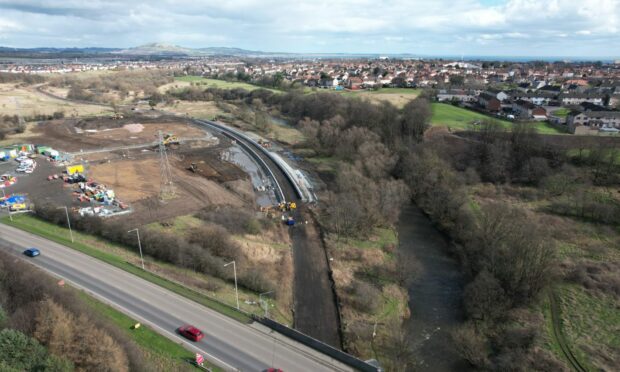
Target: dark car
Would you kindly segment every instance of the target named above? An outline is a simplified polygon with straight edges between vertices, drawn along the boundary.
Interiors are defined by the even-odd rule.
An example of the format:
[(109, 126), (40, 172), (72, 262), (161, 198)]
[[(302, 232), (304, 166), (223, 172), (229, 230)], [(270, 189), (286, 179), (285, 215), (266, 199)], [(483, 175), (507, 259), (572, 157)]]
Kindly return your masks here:
[(35, 257), (40, 255), (40, 251), (36, 248), (28, 248), (30, 249), (26, 249), (23, 253), (27, 256), (31, 257)]
[(193, 326), (189, 325), (184, 325), (178, 329), (178, 332), (183, 336), (188, 339), (196, 342), (201, 340), (204, 336), (204, 335), (200, 330)]
[(283, 372), (283, 370), (276, 368), (269, 368), (265, 370), (263, 371), (265, 372)]

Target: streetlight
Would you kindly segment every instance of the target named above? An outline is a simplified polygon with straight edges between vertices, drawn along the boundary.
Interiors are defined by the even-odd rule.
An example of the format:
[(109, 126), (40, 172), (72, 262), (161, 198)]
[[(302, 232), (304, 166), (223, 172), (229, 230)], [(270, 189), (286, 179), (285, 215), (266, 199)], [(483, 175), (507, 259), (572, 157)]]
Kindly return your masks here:
[(136, 232), (138, 241), (139, 251), (142, 265), (142, 269), (145, 270), (145, 268), (142, 251), (140, 237), (138, 228), (135, 229), (131, 230), (130, 230), (126, 233), (130, 233), (134, 231)]
[(225, 268), (231, 264), (233, 265), (234, 274), (235, 290), (236, 296), (237, 310), (239, 310), (240, 309), (239, 302), (238, 290), (237, 283), (236, 264), (234, 260), (224, 265)]
[(272, 291), (267, 291), (269, 292), (260, 293), (259, 296), (259, 303), (262, 303), (264, 307), (264, 313), (265, 311), (264, 317), (267, 318), (268, 316), (268, 302), (265, 300), (264, 304), (261, 296), (266, 295), (274, 292)]
[(70, 235), (72, 243), (74, 242), (74, 240), (70, 223), (70, 220), (68, 212), (68, 208), (65, 206), (57, 208), (60, 209), (64, 209), (66, 213), (67, 222), (70, 233)]
[[(5, 203), (10, 220), (13, 221), (11, 212), (10, 207), (6, 204)], [(4, 189), (4, 188), (1, 189), (3, 196), (3, 200), (6, 200), (6, 195)]]

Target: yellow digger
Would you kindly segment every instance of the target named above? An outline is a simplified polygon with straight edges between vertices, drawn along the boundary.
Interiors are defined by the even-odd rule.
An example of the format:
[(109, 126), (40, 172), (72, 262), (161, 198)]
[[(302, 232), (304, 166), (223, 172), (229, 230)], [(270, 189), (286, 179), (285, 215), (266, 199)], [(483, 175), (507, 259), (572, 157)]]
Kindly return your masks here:
[(164, 134), (163, 139), (163, 143), (165, 146), (178, 145), (180, 144), (179, 139), (174, 134), (170, 133), (166, 134)]

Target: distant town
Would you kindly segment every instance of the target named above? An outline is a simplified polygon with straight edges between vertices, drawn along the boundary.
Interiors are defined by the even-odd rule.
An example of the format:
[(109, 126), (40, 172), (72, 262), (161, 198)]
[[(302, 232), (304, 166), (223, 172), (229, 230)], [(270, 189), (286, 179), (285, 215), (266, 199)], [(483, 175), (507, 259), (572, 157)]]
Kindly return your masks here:
[(612, 62), (547, 62), (541, 61), (521, 62), (401, 59), (385, 57), (363, 58), (300, 59), (300, 57), (272, 58), (253, 55), (228, 55), (198, 56), (157, 54), (151, 46), (147, 51), (139, 48), (115, 59), (96, 55), (92, 58), (68, 60), (12, 59), (7, 57), (0, 61), (0, 72), (32, 74), (57, 74), (93, 71), (152, 70), (156, 69), (182, 71), (187, 74), (227, 80), (237, 80), (263, 85), (272, 83), (274, 78), (287, 82), (292, 86), (302, 86), (306, 88), (356, 91), (394, 88), (429, 89), (435, 101), (449, 103), (511, 121), (546, 121), (577, 134), (620, 132), (620, 60)]

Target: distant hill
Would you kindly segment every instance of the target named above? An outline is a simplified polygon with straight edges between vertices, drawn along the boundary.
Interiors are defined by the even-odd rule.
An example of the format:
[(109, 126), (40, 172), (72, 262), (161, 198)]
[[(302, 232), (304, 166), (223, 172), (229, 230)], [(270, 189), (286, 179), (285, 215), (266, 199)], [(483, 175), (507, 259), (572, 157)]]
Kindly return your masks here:
[(55, 58), (66, 56), (74, 57), (82, 55), (95, 56), (103, 56), (107, 55), (114, 56), (121, 56), (136, 57), (140, 56), (159, 57), (184, 56), (213, 56), (217, 55), (240, 56), (254, 56), (273, 55), (273, 53), (267, 53), (259, 51), (251, 51), (238, 48), (224, 47), (187, 48), (176, 45), (161, 43), (151, 43), (126, 49), (114, 48), (102, 48), (96, 47), (74, 48), (50, 48), (46, 47), (34, 48), (22, 48), (4, 47), (0, 46), (0, 55), (11, 56), (18, 56), (46, 58), (52, 56)]
[(103, 48), (97, 47), (75, 48), (50, 48), (46, 47), (34, 48), (20, 48), (4, 47), (0, 46), (0, 52), (9, 52), (32, 53), (48, 53), (52, 54), (63, 53), (73, 53), (71, 54), (80, 53), (88, 54), (103, 53), (112, 53), (118, 50), (117, 48)]
[[(196, 49), (204, 54), (215, 55), (233, 55), (237, 56), (248, 55), (259, 55), (274, 54), (260, 51), (254, 51), (237, 48), (227, 47), (208, 47), (206, 48), (202, 48)], [(286, 53), (277, 53), (280, 54), (288, 54)]]
[(222, 47), (188, 48), (175, 45), (160, 43), (151, 43), (140, 46), (122, 50), (117, 50), (116, 54), (137, 55), (179, 56), (220, 55), (243, 56), (256, 55), (264, 55), (268, 53), (257, 51), (252, 51), (238, 48), (226, 47)]
[(116, 54), (137, 55), (194, 55), (196, 54), (195, 50), (174, 45), (159, 43), (151, 43), (135, 47), (121, 50), (116, 50)]

